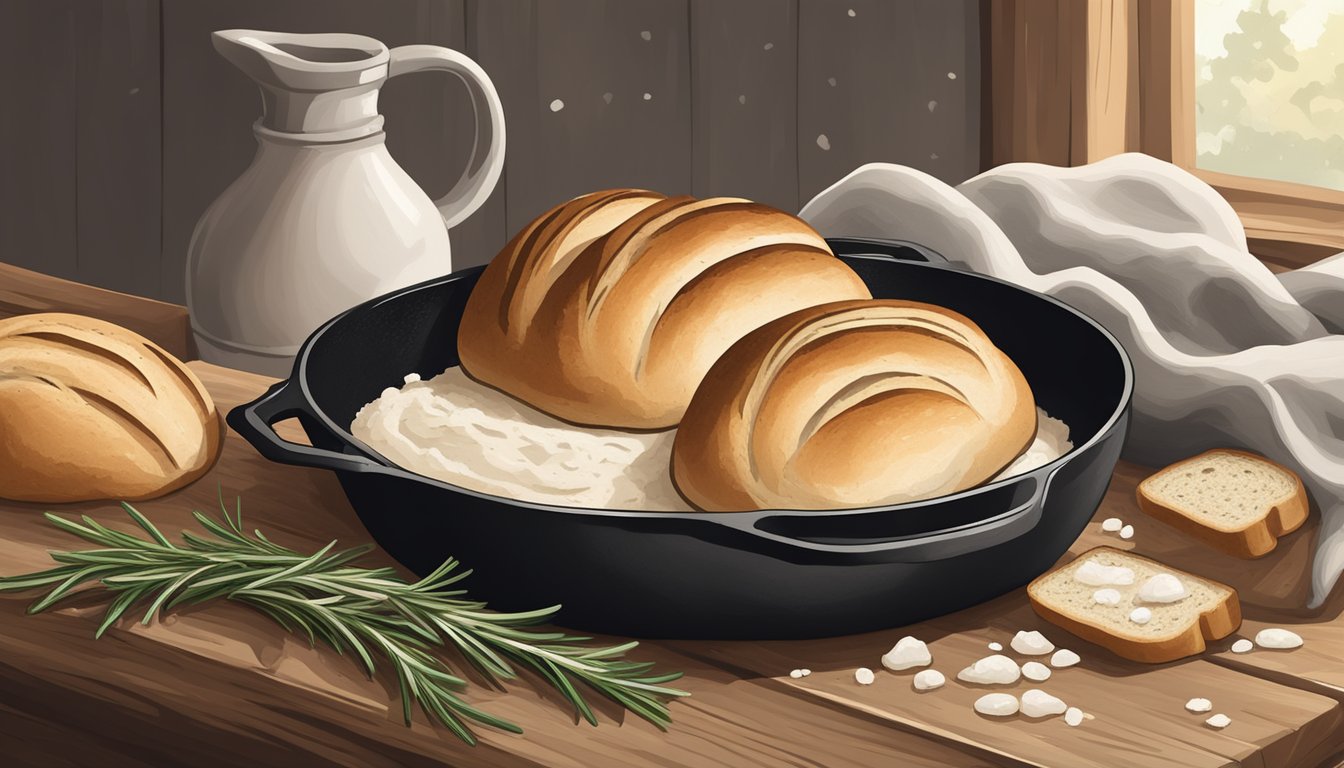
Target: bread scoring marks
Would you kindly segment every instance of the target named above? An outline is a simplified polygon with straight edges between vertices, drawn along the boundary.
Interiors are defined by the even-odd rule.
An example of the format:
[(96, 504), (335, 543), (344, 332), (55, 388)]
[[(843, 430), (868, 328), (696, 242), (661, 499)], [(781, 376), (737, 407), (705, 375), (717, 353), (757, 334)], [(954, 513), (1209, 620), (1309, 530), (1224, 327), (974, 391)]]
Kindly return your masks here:
[[(665, 200), (646, 209), (641, 214), (631, 218), (611, 232), (604, 241), (589, 285), (584, 316), (587, 325), (591, 326), (595, 317), (600, 311), (607, 296), (629, 269), (649, 248), (653, 239), (687, 215), (701, 209), (713, 207), (721, 203), (723, 199), (698, 200), (688, 195)], [(631, 246), (636, 237), (642, 238), (637, 248)]]
[[(925, 304), (899, 301), (838, 302), (833, 311), (800, 322), (783, 333), (763, 358), (738, 407), (738, 412), (747, 427), (744, 447), (751, 475), (766, 483), (775, 494), (783, 490), (774, 486), (785, 481), (785, 474), (768, 479), (763, 467), (754, 448), (760, 423), (759, 415), (779, 376), (797, 356), (839, 334), (857, 331), (887, 331), (925, 334), (968, 353), (990, 377), (997, 380), (1003, 373), (986, 363), (994, 357), (994, 351), (968, 331), (969, 320), (929, 309)], [(833, 392), (816, 394), (821, 401), (799, 428), (791, 442), (792, 452), (782, 467), (784, 473), (807, 442), (831, 421), (854, 408), (881, 396), (900, 391), (925, 391), (943, 394), (965, 404), (981, 421), (985, 420), (983, 403), (963, 388), (945, 379), (914, 370), (889, 370), (868, 374), (843, 384)]]
[[(796, 228), (779, 225), (766, 229), (740, 223), (742, 214), (768, 215), (776, 219), (791, 218), (765, 206), (738, 198), (713, 198), (702, 200), (687, 197), (671, 199), (664, 205), (649, 207), (647, 216), (638, 216), (606, 238), (588, 297), (583, 334), (596, 334), (603, 325), (599, 319), (606, 300), (644, 258), (657, 258), (660, 277), (656, 284), (653, 311), (647, 314), (644, 327), (638, 330), (639, 345), (630, 350), (632, 375), (637, 381), (643, 378), (653, 339), (671, 305), (698, 285), (703, 276), (717, 266), (743, 258), (754, 258), (770, 249), (785, 246), (799, 250), (831, 254), (825, 242), (798, 219)], [(670, 243), (658, 241), (661, 235), (677, 236), (674, 227), (684, 233), (699, 220), (702, 225), (710, 223), (706, 219), (722, 220), (722, 227), (714, 228), (717, 235), (708, 247), (685, 247), (680, 240)]]
[[(10, 335), (11, 339), (30, 339), (43, 346), (73, 348), (99, 359), (103, 359), (127, 372), (147, 389), (152, 394), (158, 394), (149, 378), (135, 362), (113, 350), (99, 345), (83, 337), (85, 333), (73, 328), (68, 331), (51, 330), (35, 331), (24, 331)], [(120, 342), (115, 342), (120, 346), (125, 346)], [(101, 337), (105, 340), (114, 341), (105, 337)]]
[(607, 234), (627, 217), (666, 198), (657, 193), (640, 190), (608, 190), (588, 194), (575, 199), (535, 221), (514, 239), (508, 248), (509, 255), (506, 282), (502, 292), (499, 321), (501, 329), (516, 340), (521, 339), (530, 328), (534, 316), (551, 287), (589, 245)]
[(171, 358), (168, 353), (152, 343), (146, 342), (142, 346), (159, 359), (165, 368), (179, 379), (184, 389), (190, 393), (193, 404), (202, 418), (212, 417), (214, 408), (207, 394), (198, 380), (193, 376), (189, 374), (186, 368)]
[(66, 389), (83, 399), (90, 407), (98, 411), (122, 429), (151, 455), (158, 455), (161, 466), (166, 462), (174, 470), (181, 470), (178, 459), (153, 430), (120, 405), (106, 397), (82, 387), (67, 387)]

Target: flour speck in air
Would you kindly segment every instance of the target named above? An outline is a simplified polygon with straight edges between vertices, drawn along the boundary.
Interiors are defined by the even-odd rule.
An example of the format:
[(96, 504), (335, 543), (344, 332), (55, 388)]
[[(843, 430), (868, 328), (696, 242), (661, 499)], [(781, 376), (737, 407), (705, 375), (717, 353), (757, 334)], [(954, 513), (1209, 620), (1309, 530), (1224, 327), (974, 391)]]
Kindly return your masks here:
[(824, 151), (829, 151), (831, 147), (830, 140), (826, 134), (819, 134), (816, 140), (817, 145)]
[(561, 111), (565, 107), (564, 102), (560, 99), (554, 99), (550, 104), (550, 110), (553, 112), (557, 112)]

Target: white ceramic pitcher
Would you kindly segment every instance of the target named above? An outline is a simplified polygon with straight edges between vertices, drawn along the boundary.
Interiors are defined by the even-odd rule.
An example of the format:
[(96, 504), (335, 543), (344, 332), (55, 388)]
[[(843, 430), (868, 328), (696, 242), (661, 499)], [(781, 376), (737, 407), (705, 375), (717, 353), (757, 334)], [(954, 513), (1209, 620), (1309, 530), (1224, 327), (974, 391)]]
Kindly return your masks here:
[[(302, 341), (325, 320), (371, 297), (448, 273), (452, 268), (447, 230), (469, 216), (485, 201), (502, 173), (506, 131), (500, 99), (484, 70), (462, 53), (436, 46), (416, 45), (390, 49), (373, 38), (347, 34), (295, 34), (230, 29), (213, 33), (215, 50), (259, 84), (264, 112), (252, 128), (259, 147), (251, 165), (207, 210), (195, 228), (188, 257), (186, 294), (199, 355), (208, 362), (285, 377)], [(455, 74), (467, 87), (476, 116), (476, 141), (460, 181), (442, 198), (433, 202), (387, 153), (377, 101), (380, 86), (390, 77), (427, 69)]]

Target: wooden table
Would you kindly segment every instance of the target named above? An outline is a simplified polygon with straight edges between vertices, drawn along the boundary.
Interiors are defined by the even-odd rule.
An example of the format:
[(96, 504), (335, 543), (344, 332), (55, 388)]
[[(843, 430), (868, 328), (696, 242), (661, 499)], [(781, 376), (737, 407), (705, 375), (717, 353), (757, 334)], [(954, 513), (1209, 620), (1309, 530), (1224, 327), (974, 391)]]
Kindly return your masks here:
[[(365, 679), (351, 660), (307, 644), (240, 606), (223, 604), (178, 611), (147, 627), (126, 620), (94, 641), (99, 605), (78, 605), (48, 614), (25, 616), (26, 597), (0, 596), (0, 750), (9, 765), (194, 765), (725, 766), (1257, 766), (1336, 765), (1344, 751), (1344, 621), (1338, 594), (1323, 612), (1308, 616), (1283, 609), (1304, 602), (1314, 524), (1286, 538), (1271, 556), (1253, 563), (1224, 557), (1138, 512), (1132, 494), (1145, 469), (1122, 462), (1102, 507), (1071, 553), (1104, 543), (1149, 555), (1238, 587), (1247, 618), (1238, 637), (1268, 626), (1290, 626), (1307, 641), (1301, 650), (1231, 655), (1230, 638), (1200, 657), (1152, 667), (1125, 662), (1036, 618), (1020, 590), (986, 604), (922, 624), (864, 635), (806, 642), (644, 642), (632, 655), (687, 674), (681, 685), (693, 695), (672, 705), (674, 727), (666, 734), (602, 701), (599, 728), (577, 723), (568, 707), (536, 679), (526, 678), (501, 692), (473, 684), (469, 699), (522, 725), (522, 736), (480, 729), (481, 744), (471, 749), (418, 716), (410, 728), (403, 726), (393, 679)], [(171, 535), (189, 525), (191, 509), (215, 509), (217, 494), (243, 497), (245, 521), (290, 546), (311, 549), (334, 538), (349, 546), (369, 540), (331, 473), (273, 465), (230, 432), (217, 467), (191, 487), (138, 507)], [(1095, 716), (1074, 729), (1061, 720), (991, 719), (974, 713), (970, 703), (983, 692), (955, 681), (954, 673), (1021, 629), (1037, 629), (1083, 656), (1079, 666), (1058, 671), (1041, 687)], [(0, 268), (0, 315), (61, 307), (113, 317), (181, 345), (185, 315), (179, 309)], [(0, 501), (0, 574), (45, 568), (48, 550), (78, 544), (41, 522), (37, 506)], [(882, 671), (878, 657), (906, 633), (925, 640), (950, 683), (941, 690), (916, 694), (907, 675)], [(222, 411), (250, 399), (271, 383), (265, 378), (192, 362)], [(1192, 696), (1208, 697), (1233, 723), (1219, 732), (1182, 708)], [(76, 504), (57, 511), (89, 514), (111, 527), (132, 529), (112, 504)], [(1099, 520), (1118, 515), (1137, 529), (1132, 542), (1101, 532)], [(880, 670), (874, 686), (858, 686), (852, 676), (859, 665)], [(789, 670), (810, 667), (810, 677), (791, 680)], [(369, 562), (390, 562), (377, 551)], [(1024, 681), (1011, 691), (1038, 686)]]

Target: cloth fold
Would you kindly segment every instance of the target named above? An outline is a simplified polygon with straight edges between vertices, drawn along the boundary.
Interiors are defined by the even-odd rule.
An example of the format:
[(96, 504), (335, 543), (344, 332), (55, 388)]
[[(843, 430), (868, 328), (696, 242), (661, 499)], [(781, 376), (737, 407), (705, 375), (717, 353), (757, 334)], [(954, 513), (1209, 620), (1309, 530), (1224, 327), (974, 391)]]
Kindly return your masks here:
[(825, 235), (908, 239), (928, 246), (958, 264), (1057, 297), (1095, 318), (1119, 338), (1136, 365), (1134, 414), (1125, 456), (1156, 467), (1213, 447), (1232, 446), (1259, 452), (1300, 472), (1322, 519), (1313, 568), (1311, 608), (1323, 603), (1344, 569), (1344, 334), (1344, 254), (1277, 278), (1247, 250), (1244, 231), (1233, 209), (1208, 185), (1173, 165), (1139, 154), (1124, 154), (1076, 169), (1016, 163), (995, 168), (954, 188), (915, 169), (887, 164), (864, 165), (814, 198), (799, 214)]

